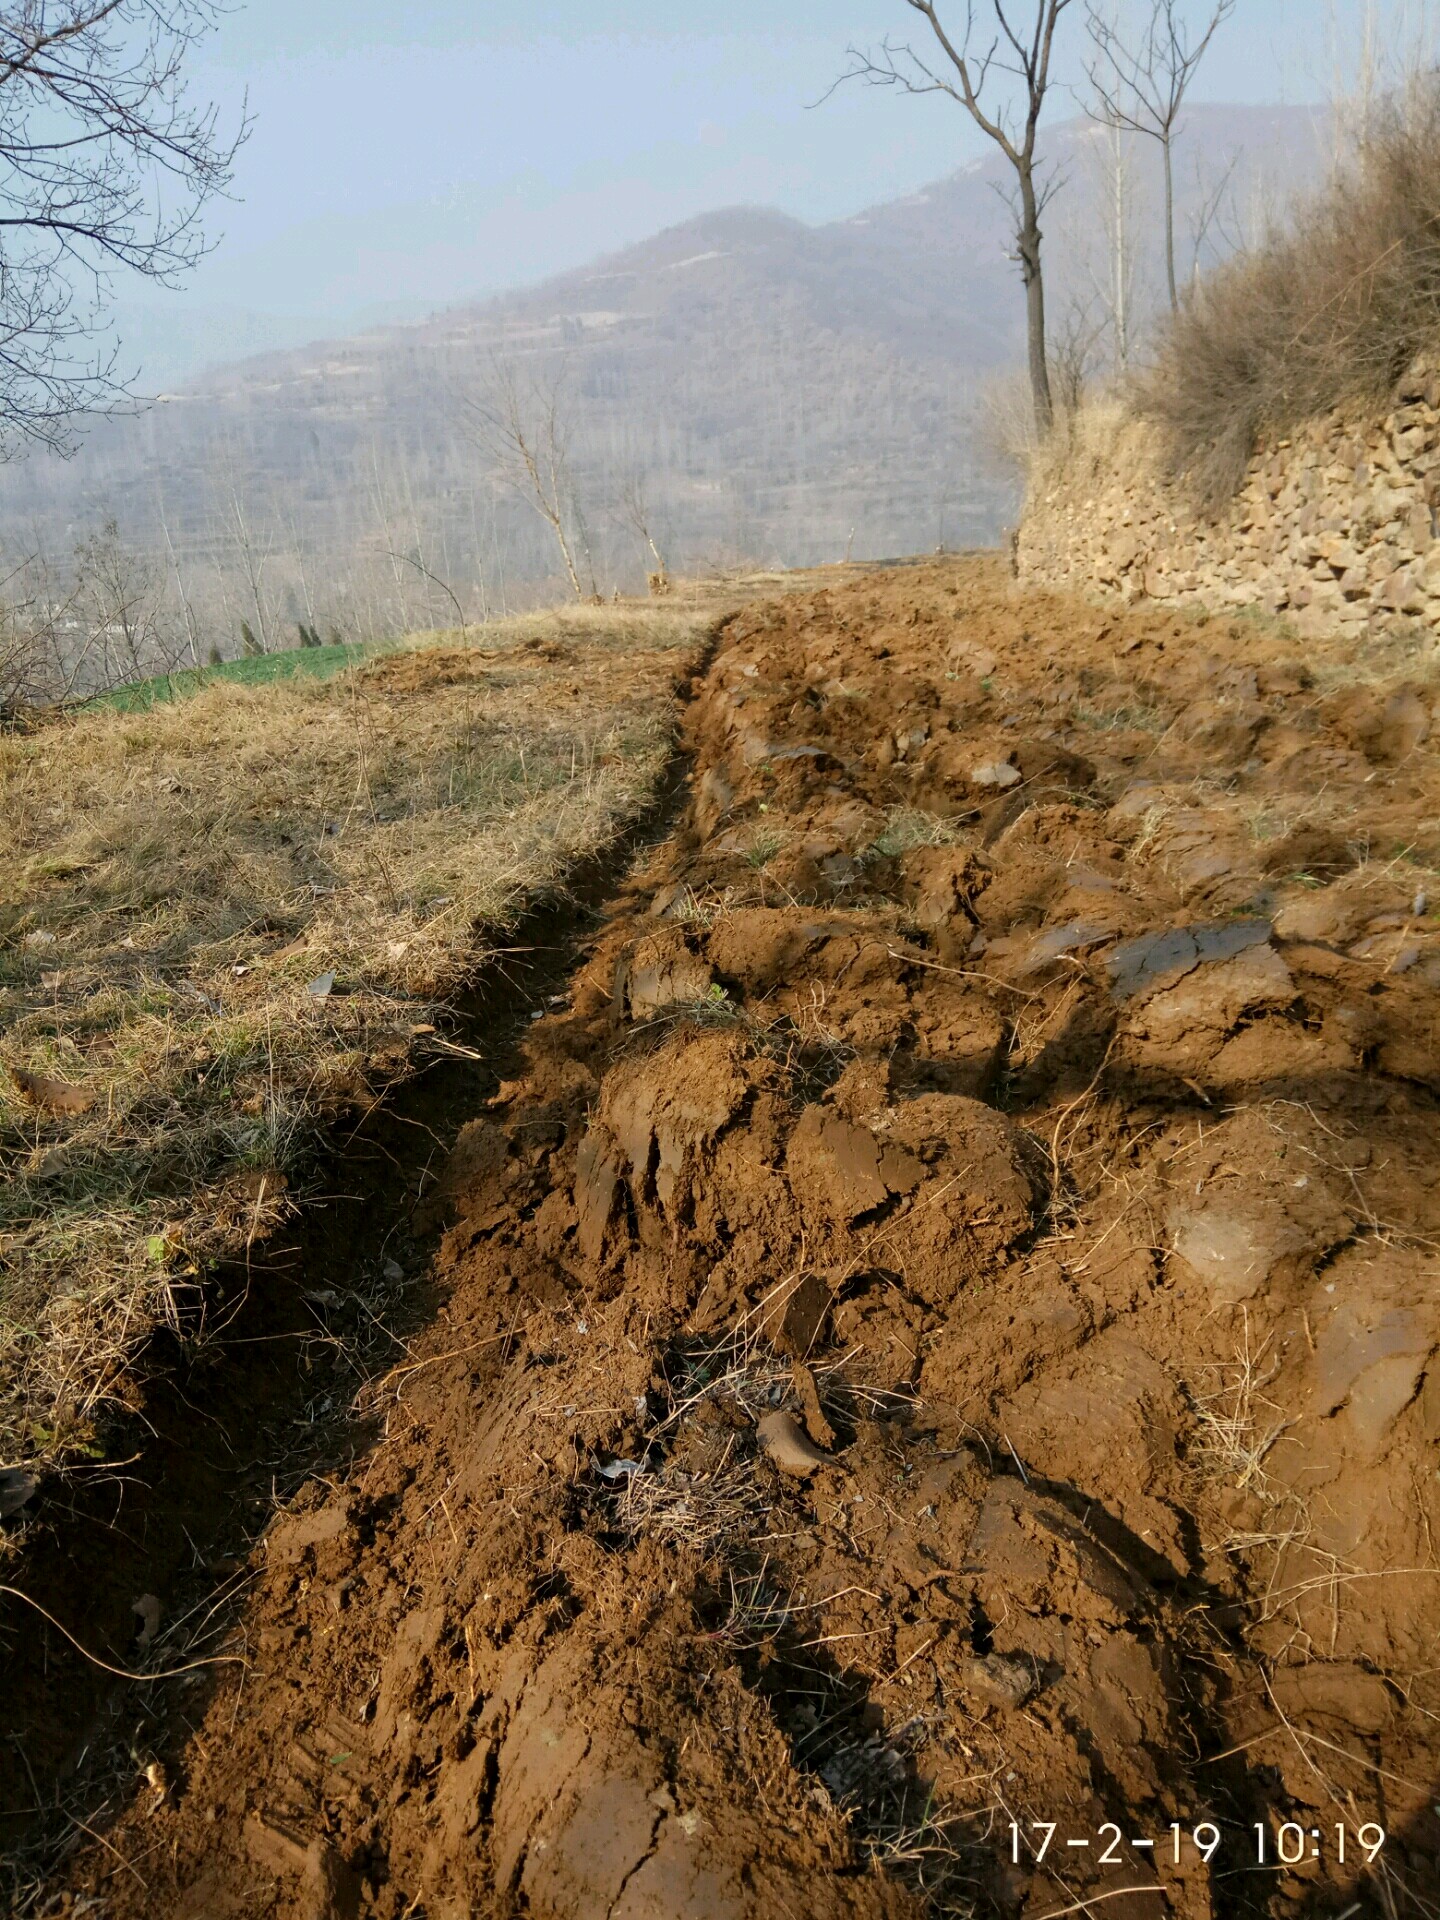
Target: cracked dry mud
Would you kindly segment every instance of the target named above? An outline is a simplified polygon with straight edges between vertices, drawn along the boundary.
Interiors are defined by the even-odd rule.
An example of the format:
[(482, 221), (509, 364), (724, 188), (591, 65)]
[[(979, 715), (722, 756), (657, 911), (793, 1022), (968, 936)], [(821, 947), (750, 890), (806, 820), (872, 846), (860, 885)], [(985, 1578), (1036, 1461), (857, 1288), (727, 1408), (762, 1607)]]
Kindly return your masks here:
[[(685, 714), (690, 798), (674, 831), (619, 888), (561, 1005), (533, 1024), (527, 1066), (464, 1131), (431, 1207), (443, 1212), (440, 1321), (380, 1392), (375, 1439), (347, 1480), (311, 1484), (256, 1545), (253, 1595), (199, 1731), (76, 1869), (59, 1910), (112, 1915), (707, 1920), (1099, 1912), (1109, 1920), (1427, 1914), (1440, 1910), (1440, 1557), (1436, 1110), (1440, 1090), (1436, 678), (1416, 656), (1300, 643), (1248, 622), (1108, 611), (1015, 589), (992, 560), (908, 567), (747, 609), (730, 621)], [(1276, 1864), (1279, 1824), (1327, 1835), (1321, 1858)], [(1013, 1851), (1011, 1822), (1058, 1824), (1045, 1860)], [(1170, 1835), (1206, 1819), (1224, 1835), (1211, 1862)], [(1352, 1839), (1371, 1820), (1389, 1836), (1371, 1868)]]

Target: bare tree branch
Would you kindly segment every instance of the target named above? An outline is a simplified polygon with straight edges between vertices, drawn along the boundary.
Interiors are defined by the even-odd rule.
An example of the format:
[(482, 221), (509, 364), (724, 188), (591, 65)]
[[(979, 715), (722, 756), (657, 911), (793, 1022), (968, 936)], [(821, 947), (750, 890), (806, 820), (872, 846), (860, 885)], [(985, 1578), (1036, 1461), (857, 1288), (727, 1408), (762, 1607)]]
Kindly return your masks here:
[(209, 249), (199, 218), (206, 203), (227, 190), (248, 121), (226, 133), (215, 105), (192, 103), (185, 83), (189, 58), (227, 10), (218, 0), (0, 0), (0, 455), (26, 440), (68, 448), (76, 414), (119, 404), (130, 392), (114, 349), (96, 343), (116, 273), (131, 273), (175, 286)]
[(1113, 127), (1155, 139), (1162, 148), (1164, 174), (1165, 249), (1168, 287), (1172, 309), (1178, 304), (1174, 220), (1173, 147), (1178, 119), (1189, 85), (1217, 30), (1233, 12), (1237, 0), (1209, 0), (1204, 28), (1196, 34), (1185, 17), (1185, 0), (1151, 0), (1149, 19), (1133, 46), (1125, 44), (1113, 19), (1093, 0), (1087, 0), (1087, 24), (1095, 53), (1087, 69), (1096, 96), (1092, 116)]
[(964, 0), (964, 29), (953, 35), (942, 19), (937, 0), (903, 0), (927, 24), (943, 62), (921, 53), (911, 44), (883, 40), (877, 49), (848, 48), (849, 66), (834, 85), (851, 79), (916, 95), (940, 92), (960, 104), (1009, 162), (1016, 176), (1016, 254), (1026, 292), (1028, 364), (1037, 425), (1043, 435), (1054, 418), (1046, 349), (1040, 215), (1055, 185), (1036, 184), (1036, 145), (1039, 123), (1049, 86), (1057, 25), (1072, 0), (988, 0), (994, 28), (987, 45), (976, 31), (977, 0)]
[(423, 561), (418, 552), (399, 552), (391, 551), (390, 557), (411, 567), (423, 578), (439, 588), (449, 601), (456, 613), (458, 626), (463, 643), (468, 637), (468, 622), (463, 606), (447, 581), (432, 571)]

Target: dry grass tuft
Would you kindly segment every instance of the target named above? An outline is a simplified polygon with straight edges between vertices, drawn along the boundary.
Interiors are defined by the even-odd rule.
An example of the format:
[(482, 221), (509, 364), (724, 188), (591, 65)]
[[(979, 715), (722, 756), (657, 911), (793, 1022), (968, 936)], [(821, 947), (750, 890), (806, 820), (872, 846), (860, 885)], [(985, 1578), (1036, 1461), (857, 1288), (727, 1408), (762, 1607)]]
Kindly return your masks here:
[(1167, 466), (1203, 507), (1214, 512), (1232, 495), (1260, 438), (1283, 435), (1349, 401), (1382, 409), (1399, 377), (1440, 335), (1440, 79), (1430, 74), (1373, 116), (1347, 166), (1284, 232), (1212, 273), (1173, 318), (1137, 394), (1140, 411), (1159, 427)]
[[(684, 1343), (672, 1356), (659, 1407), (649, 1408), (643, 1431), (644, 1469), (623, 1482), (615, 1498), (615, 1522), (631, 1535), (645, 1535), (704, 1554), (751, 1540), (763, 1530), (770, 1504), (763, 1480), (757, 1477), (753, 1424), (762, 1414), (793, 1402), (792, 1368), (747, 1326), (715, 1339)], [(746, 1590), (757, 1606), (764, 1581), (752, 1581)]]
[[(825, 1602), (798, 1598), (770, 1547), (795, 1529), (807, 1509), (793, 1487), (760, 1470), (755, 1427), (764, 1414), (784, 1408), (804, 1417), (794, 1363), (775, 1351), (762, 1329), (772, 1293), (742, 1321), (718, 1335), (684, 1337), (669, 1351), (660, 1382), (638, 1401), (639, 1459), (595, 1465), (609, 1522), (632, 1538), (647, 1536), (719, 1565), (716, 1616), (708, 1637), (736, 1657), (759, 1657), (794, 1760), (847, 1823), (872, 1867), (923, 1894), (929, 1911), (966, 1920), (974, 1911), (973, 1862), (962, 1817), (949, 1815), (915, 1774), (914, 1752), (937, 1716), (924, 1712), (882, 1732), (861, 1725), (857, 1712), (869, 1688), (816, 1656), (815, 1609)], [(809, 1365), (816, 1396), (825, 1415), (846, 1424), (889, 1408), (900, 1397), (846, 1378), (851, 1353)]]
[[(774, 1350), (764, 1332), (759, 1308), (753, 1316), (719, 1336), (683, 1340), (669, 1356), (663, 1388), (651, 1390), (642, 1419), (640, 1468), (617, 1483), (612, 1496), (614, 1521), (629, 1535), (646, 1535), (708, 1555), (723, 1550), (735, 1563), (745, 1562), (746, 1591), (758, 1607), (760, 1592), (771, 1593), (767, 1577), (755, 1582), (755, 1568), (745, 1558), (764, 1531), (772, 1500), (766, 1479), (757, 1476), (756, 1424), (766, 1414), (783, 1408), (803, 1415), (792, 1362)], [(871, 1407), (865, 1391), (844, 1379), (846, 1356), (811, 1368), (822, 1408), (844, 1420)]]
[(676, 646), (700, 638), (707, 615), (631, 608), (579, 610), (471, 633), (487, 644), (402, 650), (327, 681), (292, 680), (258, 688), (222, 683), (138, 714), (99, 709), (0, 739), (0, 1211), (0, 1462), (53, 1461), (94, 1448), (105, 1408), (134, 1402), (133, 1355), (157, 1323), (203, 1335), (205, 1267), (267, 1228), (287, 1203), (321, 1121), (376, 1094), (409, 1068), (446, 997), (484, 957), (484, 930), (498, 935), (536, 893), (559, 885), (571, 863), (603, 847), (646, 803), (668, 754)]
[(1203, 1370), (1213, 1377), (1204, 1391), (1196, 1391), (1192, 1400), (1198, 1431), (1196, 1452), (1204, 1473), (1235, 1491), (1251, 1491), (1265, 1497), (1270, 1490), (1263, 1464), (1271, 1449), (1292, 1423), (1264, 1391), (1280, 1371), (1280, 1361), (1271, 1351), (1271, 1336), (1254, 1345), (1247, 1312), (1243, 1316), (1243, 1333), (1233, 1362), (1211, 1364)]
[(865, 851), (865, 858), (887, 859), (896, 857), (914, 849), (953, 844), (962, 837), (954, 822), (912, 806), (898, 805), (886, 809), (886, 826)]

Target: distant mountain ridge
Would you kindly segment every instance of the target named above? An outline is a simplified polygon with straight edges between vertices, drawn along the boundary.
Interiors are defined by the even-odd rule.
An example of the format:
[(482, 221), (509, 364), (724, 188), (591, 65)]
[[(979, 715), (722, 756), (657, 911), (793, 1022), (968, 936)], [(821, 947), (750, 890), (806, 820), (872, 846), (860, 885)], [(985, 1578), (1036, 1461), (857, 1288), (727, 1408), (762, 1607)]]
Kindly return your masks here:
[(441, 304), (420, 299), (396, 300), (359, 310), (342, 330), (318, 313), (265, 311), (173, 299), (163, 304), (155, 300), (123, 302), (113, 314), (113, 331), (119, 347), (119, 365), (137, 373), (136, 387), (149, 397), (200, 380), (217, 367), (269, 352), (300, 349), (341, 332), (352, 334), (388, 325), (413, 323), (431, 315)]
[[(160, 553), (160, 511), (191, 601), (228, 634), (243, 616), (279, 633), (299, 618), (370, 630), (414, 619), (427, 576), (441, 577), (472, 606), (558, 591), (558, 559), (537, 516), (497, 486), (476, 438), (469, 403), (484, 393), (498, 363), (560, 384), (571, 448), (578, 542), (598, 591), (639, 580), (647, 554), (615, 505), (626, 478), (644, 475), (657, 538), (674, 568), (748, 560), (792, 563), (994, 541), (1013, 505), (1008, 484), (982, 446), (976, 399), (987, 380), (1020, 361), (1022, 298), (1010, 247), (1003, 164), (986, 159), (915, 193), (816, 228), (773, 209), (738, 207), (703, 214), (544, 283), (355, 336), (260, 353), (195, 378), (140, 417), (97, 424), (72, 463), (34, 457), (0, 472), (2, 524), (55, 548), (108, 515), (140, 550)], [(1325, 120), (1311, 108), (1213, 108), (1192, 111), (1180, 149), (1179, 227), (1188, 235), (1221, 182), (1223, 205), (1202, 250), (1225, 252), (1320, 170)], [(1056, 128), (1048, 152), (1064, 183), (1047, 216), (1047, 274), (1056, 338), (1085, 307), (1092, 323), (1108, 272), (1097, 129), (1080, 120)], [(1159, 288), (1154, 155), (1139, 143), (1133, 153), (1137, 305), (1152, 308)]]
[[(958, 315), (1008, 352), (1020, 334), (1018, 278), (1012, 259), (1006, 169), (999, 160), (983, 158), (921, 190), (876, 204), (842, 220), (814, 226), (771, 207), (733, 206), (705, 212), (622, 249), (528, 286), (451, 305), (425, 318), (414, 316), (393, 323), (423, 335), (469, 329), (488, 312), (546, 310), (585, 313), (581, 293), (728, 261), (768, 259), (772, 269), (803, 284), (822, 279), (833, 317), (847, 317), (862, 307), (866, 290), (877, 286), (892, 327), (921, 313), (954, 336)], [(1321, 108), (1205, 106), (1191, 110), (1179, 147), (1178, 207), (1182, 253), (1198, 193), (1188, 159), (1204, 159), (1210, 185), (1231, 155), (1241, 162), (1229, 196), (1249, 215), (1261, 183), (1275, 209), (1316, 175), (1324, 158), (1329, 116)], [(1046, 218), (1051, 304), (1078, 252), (1065, 197), (1056, 198)], [(1084, 119), (1063, 123), (1050, 135), (1051, 170), (1072, 174), (1100, 131)], [(1145, 144), (1136, 142), (1136, 174), (1142, 178), (1135, 225), (1150, 223), (1149, 266), (1159, 268), (1155, 239), (1154, 168)], [(280, 350), (305, 352), (392, 329), (383, 320), (363, 330), (333, 335), (318, 327), (310, 342)], [(1082, 226), (1095, 223), (1094, 189), (1081, 179)], [(267, 357), (267, 349), (238, 342), (230, 361)]]

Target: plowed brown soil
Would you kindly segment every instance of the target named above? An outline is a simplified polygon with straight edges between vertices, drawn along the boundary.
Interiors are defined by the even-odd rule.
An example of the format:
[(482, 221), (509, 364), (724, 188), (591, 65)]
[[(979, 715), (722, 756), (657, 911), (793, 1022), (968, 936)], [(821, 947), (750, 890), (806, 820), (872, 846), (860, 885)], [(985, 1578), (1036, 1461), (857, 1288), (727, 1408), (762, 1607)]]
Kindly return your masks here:
[(374, 1394), (376, 1439), (348, 1479), (310, 1485), (256, 1547), (253, 1596), (203, 1720), (77, 1869), (54, 1910), (107, 1916), (636, 1920), (1102, 1913), (1109, 1920), (1440, 1912), (1440, 1396), (1436, 1132), (1440, 950), (1430, 892), (1440, 855), (1436, 680), (1427, 662), (1299, 643), (1250, 623), (1111, 613), (1015, 590), (988, 560), (893, 571), (737, 615), (688, 711), (692, 796), (683, 822), (616, 899), (563, 1004), (532, 1026), (526, 1071), (465, 1129), (442, 1186), (441, 1320)]

